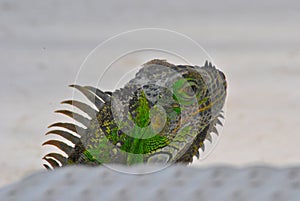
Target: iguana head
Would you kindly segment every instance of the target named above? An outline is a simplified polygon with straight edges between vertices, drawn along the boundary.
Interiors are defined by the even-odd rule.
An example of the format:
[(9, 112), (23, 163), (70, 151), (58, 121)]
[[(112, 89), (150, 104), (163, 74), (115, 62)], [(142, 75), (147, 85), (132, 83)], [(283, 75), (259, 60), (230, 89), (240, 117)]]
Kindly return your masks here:
[(180, 145), (179, 149), (183, 148), (187, 150), (197, 135), (219, 115), (224, 104), (226, 93), (226, 82), (224, 74), (209, 63), (206, 62), (203, 67), (183, 65), (174, 65), (162, 60), (152, 60), (144, 65), (132, 80), (126, 84), (124, 88), (116, 91), (112, 94), (112, 109), (115, 122), (122, 133), (135, 139), (140, 139), (138, 143), (143, 149), (131, 150), (130, 146), (124, 151), (136, 154), (151, 154), (160, 148), (164, 148), (172, 142), (180, 132), (188, 132), (192, 136), (189, 140), (185, 141), (185, 145)]
[[(116, 110), (116, 115), (129, 113), (132, 118), (140, 126), (145, 127), (151, 123), (151, 119), (144, 119), (150, 115), (163, 117), (172, 116), (170, 113), (176, 113), (175, 117), (184, 116), (186, 122), (195, 122), (197, 116), (201, 118), (201, 122), (207, 122), (217, 117), (223, 107), (225, 101), (227, 84), (224, 74), (206, 61), (204, 67), (183, 65), (174, 65), (162, 60), (153, 60), (143, 65), (143, 67), (130, 82), (125, 85), (124, 89), (113, 92), (112, 99), (116, 104), (111, 107)], [(162, 121), (154, 121), (152, 126), (157, 127), (156, 123), (162, 123)], [(158, 115), (150, 112), (154, 106)], [(145, 112), (142, 117), (142, 108)], [(169, 121), (174, 121), (174, 119), (169, 119)]]

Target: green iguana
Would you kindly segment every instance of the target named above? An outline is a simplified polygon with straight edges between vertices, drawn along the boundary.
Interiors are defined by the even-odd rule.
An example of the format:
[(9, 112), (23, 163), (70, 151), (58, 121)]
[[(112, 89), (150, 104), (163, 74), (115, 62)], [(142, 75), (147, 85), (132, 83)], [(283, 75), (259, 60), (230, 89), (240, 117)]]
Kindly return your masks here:
[(174, 65), (163, 60), (154, 59), (143, 65), (132, 80), (123, 87), (112, 92), (104, 92), (99, 89), (89, 86), (69, 85), (84, 94), (94, 105), (96, 109), (84, 103), (74, 100), (63, 101), (62, 103), (73, 105), (88, 115), (90, 118), (69, 110), (60, 110), (56, 111), (72, 118), (84, 126), (68, 123), (54, 123), (48, 127), (53, 128), (45, 135), (52, 134), (60, 136), (71, 142), (74, 146), (60, 140), (52, 139), (47, 141), (42, 145), (54, 145), (66, 153), (67, 157), (57, 153), (49, 153), (42, 158), (48, 162), (43, 165), (49, 169), (71, 164), (99, 165), (110, 163), (129, 165), (141, 163), (173, 163), (177, 162), (188, 163), (192, 162), (194, 156), (199, 157), (199, 148), (204, 149), (204, 139), (211, 140), (211, 131), (217, 134), (216, 125), (222, 124), (219, 118), (223, 118), (222, 111), (225, 101), (227, 84), (224, 74), (206, 61), (205, 66)]

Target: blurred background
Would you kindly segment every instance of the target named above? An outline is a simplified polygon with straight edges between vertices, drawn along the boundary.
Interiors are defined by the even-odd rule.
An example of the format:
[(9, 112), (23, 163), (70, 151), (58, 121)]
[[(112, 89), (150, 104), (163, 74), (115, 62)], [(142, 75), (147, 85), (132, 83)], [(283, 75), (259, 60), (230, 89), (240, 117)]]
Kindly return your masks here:
[(0, 0), (0, 95), (1, 99), (0, 132), (0, 186), (13, 182), (34, 171), (43, 169), (41, 159), (47, 150), (40, 145), (46, 140), (47, 125), (63, 118), (52, 112), (62, 107), (60, 101), (72, 98), (72, 90), (66, 86), (74, 82), (79, 68), (86, 57), (97, 45), (112, 36), (132, 29), (152, 27), (169, 29), (187, 35), (199, 43), (210, 54), (216, 65), (225, 72), (229, 84), (226, 112), (226, 119), (220, 141), (214, 150), (205, 160), (194, 162), (195, 167), (219, 164), (242, 166), (257, 164), (265, 164), (277, 166), (300, 165), (299, 131), (300, 93), (300, 2), (295, 0), (281, 1), (242, 1), (238, 0), (222, 1), (186, 1), (182, 2), (168, 1), (119, 1), (73, 0), (68, 1)]

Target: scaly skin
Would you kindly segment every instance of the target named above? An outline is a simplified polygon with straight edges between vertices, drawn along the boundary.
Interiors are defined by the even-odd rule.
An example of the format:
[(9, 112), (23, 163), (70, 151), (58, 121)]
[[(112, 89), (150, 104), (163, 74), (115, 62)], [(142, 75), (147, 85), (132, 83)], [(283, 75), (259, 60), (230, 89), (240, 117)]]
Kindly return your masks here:
[[(86, 128), (70, 123), (55, 123), (48, 127), (59, 127), (47, 133), (62, 136), (76, 146), (72, 147), (59, 140), (48, 140), (42, 145), (54, 145), (66, 153), (68, 158), (56, 153), (49, 153), (44, 158), (49, 164), (44, 164), (46, 168), (54, 168), (70, 164), (100, 165), (107, 163), (118, 163), (128, 165), (143, 163), (172, 163), (176, 162), (191, 163), (194, 155), (199, 158), (199, 148), (204, 148), (204, 139), (211, 139), (211, 132), (217, 133), (215, 126), (222, 123), (218, 119), (223, 117), (221, 113), (225, 101), (227, 84), (223, 73), (207, 62), (203, 67), (171, 64), (163, 60), (156, 59), (144, 64), (135, 77), (122, 88), (111, 92), (104, 92), (96, 88), (88, 86), (70, 85), (81, 92), (96, 106), (97, 110), (84, 103), (72, 100), (62, 102), (73, 105), (89, 115), (91, 119), (67, 110), (56, 111), (70, 117), (83, 124)], [(79, 134), (80, 138), (72, 134), (72, 132)]]

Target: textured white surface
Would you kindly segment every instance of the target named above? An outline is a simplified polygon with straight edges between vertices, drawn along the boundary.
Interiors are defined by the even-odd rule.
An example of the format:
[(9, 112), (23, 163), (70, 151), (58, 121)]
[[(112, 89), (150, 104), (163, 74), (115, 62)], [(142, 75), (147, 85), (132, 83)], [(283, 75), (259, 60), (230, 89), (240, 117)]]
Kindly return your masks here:
[[(62, 168), (55, 171), (41, 172), (28, 177), (21, 181), (0, 190), (0, 201), (46, 201), (51, 200), (60, 201), (73, 200), (71, 201), (113, 200), (134, 201), (147, 200), (151, 201), (155, 200), (174, 201), (188, 200), (231, 201), (296, 201), (300, 201), (300, 167), (278, 169), (271, 167), (262, 167), (236, 168), (223, 166), (206, 168), (190, 168), (182, 166), (172, 166), (156, 173), (137, 175), (126, 174), (114, 171), (105, 167), (93, 168), (74, 166), (75, 167)], [(138, 173), (150, 171), (154, 167), (144, 166), (136, 166), (134, 170)]]

